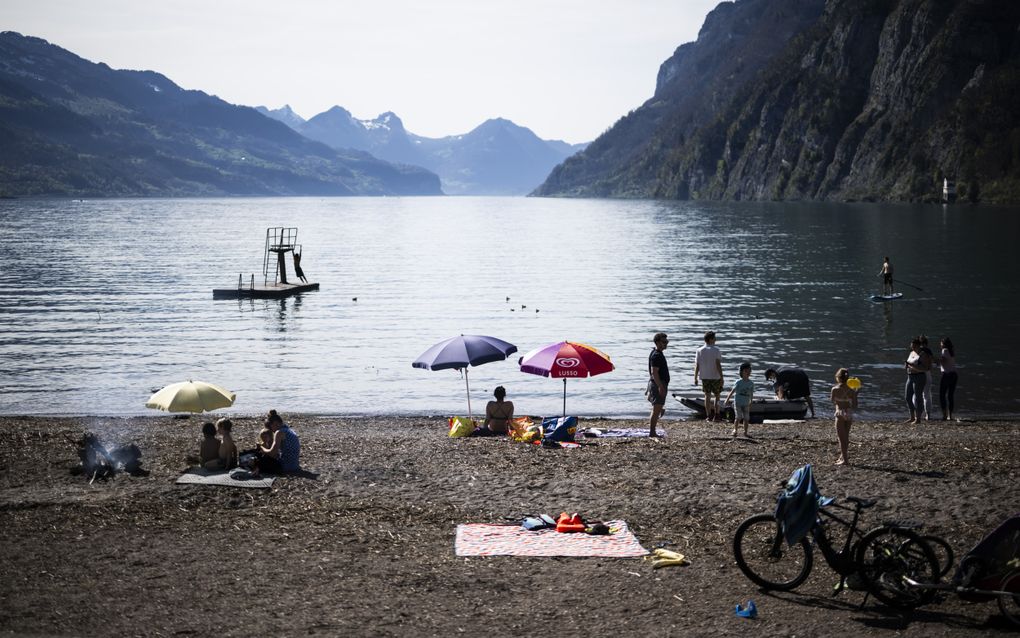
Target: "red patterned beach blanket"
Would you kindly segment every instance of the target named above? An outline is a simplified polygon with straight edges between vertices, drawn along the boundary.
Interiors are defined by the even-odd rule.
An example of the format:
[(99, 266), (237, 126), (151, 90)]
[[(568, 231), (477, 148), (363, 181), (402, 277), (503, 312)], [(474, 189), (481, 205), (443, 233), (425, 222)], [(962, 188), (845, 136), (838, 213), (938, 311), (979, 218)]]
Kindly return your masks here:
[(495, 556), (500, 555), (542, 557), (640, 557), (649, 554), (623, 521), (607, 521), (613, 533), (604, 537), (580, 533), (560, 533), (551, 529), (529, 531), (519, 526), (476, 523), (458, 525), (456, 531), (455, 550), (456, 556)]

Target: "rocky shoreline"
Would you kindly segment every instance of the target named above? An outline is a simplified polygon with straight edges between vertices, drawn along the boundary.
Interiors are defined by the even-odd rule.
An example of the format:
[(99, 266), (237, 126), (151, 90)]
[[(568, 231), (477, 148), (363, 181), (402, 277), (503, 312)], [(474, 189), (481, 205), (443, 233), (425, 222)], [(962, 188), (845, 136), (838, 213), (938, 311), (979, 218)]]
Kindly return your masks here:
[[(851, 438), (851, 467), (834, 466), (837, 450), (831, 421), (752, 425), (752, 440), (730, 441), (728, 425), (668, 420), (666, 438), (593, 439), (576, 449), (550, 450), (500, 439), (448, 439), (442, 418), (345, 418), (285, 415), (302, 439), (302, 464), (318, 478), (282, 477), (269, 491), (174, 485), (196, 450), (202, 418), (0, 417), (0, 518), (5, 535), (0, 593), (0, 632), (22, 635), (161, 635), (192, 634), (447, 635), (460, 633), (584, 635), (606, 631), (624, 635), (835, 635), (974, 636), (1008, 626), (994, 604), (967, 605), (950, 596), (905, 617), (854, 591), (829, 596), (836, 577), (817, 554), (812, 577), (794, 593), (771, 594), (758, 591), (735, 567), (731, 547), (733, 531), (745, 517), (773, 509), (778, 487), (797, 466), (812, 462), (823, 495), (876, 497), (880, 503), (867, 513), (866, 526), (890, 519), (922, 521), (927, 532), (946, 537), (960, 556), (1004, 518), (1020, 511), (1020, 422), (1006, 420), (909, 426), (885, 421), (855, 423)], [(623, 518), (648, 550), (662, 544), (689, 557), (691, 565), (657, 570), (636, 559), (457, 558), (452, 549), (457, 523), (518, 521), (524, 514), (578, 512), (592, 519)], [(71, 439), (93, 430), (107, 443), (137, 444), (149, 476), (90, 481), (71, 472), (78, 460)], [(248, 445), (258, 429), (259, 417), (235, 417), (235, 438)], [(760, 618), (751, 621), (734, 617), (734, 605), (755, 598)], [(582, 420), (582, 427), (643, 427), (643, 422)]]

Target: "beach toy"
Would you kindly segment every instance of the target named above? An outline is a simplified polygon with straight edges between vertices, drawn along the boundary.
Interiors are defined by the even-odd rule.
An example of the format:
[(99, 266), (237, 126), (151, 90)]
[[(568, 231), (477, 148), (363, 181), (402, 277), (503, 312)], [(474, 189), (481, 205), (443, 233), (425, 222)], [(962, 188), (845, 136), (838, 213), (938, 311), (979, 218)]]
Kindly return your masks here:
[(749, 600), (746, 606), (742, 607), (739, 603), (736, 607), (735, 614), (739, 617), (753, 619), (757, 617), (757, 609), (753, 600)]
[(856, 377), (852, 377), (847, 380), (847, 386), (853, 390), (859, 390), (861, 387), (861, 381)]

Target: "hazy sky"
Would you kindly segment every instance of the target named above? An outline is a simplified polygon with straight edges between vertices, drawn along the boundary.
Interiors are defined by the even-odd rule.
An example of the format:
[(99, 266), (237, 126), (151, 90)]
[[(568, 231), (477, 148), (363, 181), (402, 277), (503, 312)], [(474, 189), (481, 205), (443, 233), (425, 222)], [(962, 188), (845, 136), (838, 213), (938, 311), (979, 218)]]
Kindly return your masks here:
[(276, 108), (288, 102), (305, 119), (338, 104), (364, 120), (387, 110), (397, 113), (411, 132), (433, 137), (467, 132), (490, 117), (506, 117), (544, 137), (576, 142), (591, 140), (653, 94), (658, 66), (680, 45), (695, 39), (706, 15), (720, 0), (275, 0), (0, 0), (0, 28), (43, 38), (88, 59), (118, 68), (157, 70), (187, 89), (200, 89), (233, 103)]

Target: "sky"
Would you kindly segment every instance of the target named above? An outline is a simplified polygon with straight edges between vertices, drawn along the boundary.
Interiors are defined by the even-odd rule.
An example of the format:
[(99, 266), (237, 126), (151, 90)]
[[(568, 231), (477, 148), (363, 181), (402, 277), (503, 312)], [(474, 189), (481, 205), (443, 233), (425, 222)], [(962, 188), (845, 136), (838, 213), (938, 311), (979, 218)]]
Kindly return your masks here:
[(695, 40), (706, 15), (721, 0), (277, 0), (0, 0), (0, 31), (11, 30), (47, 40), (89, 60), (116, 68), (159, 71), (184, 88), (202, 90), (235, 104), (276, 108), (288, 104), (305, 119), (339, 104), (364, 120), (390, 110), (400, 116), (409, 132), (431, 137), (465, 133), (489, 118), (505, 117), (545, 138), (576, 143), (590, 141), (653, 95), (658, 67), (681, 44)]

